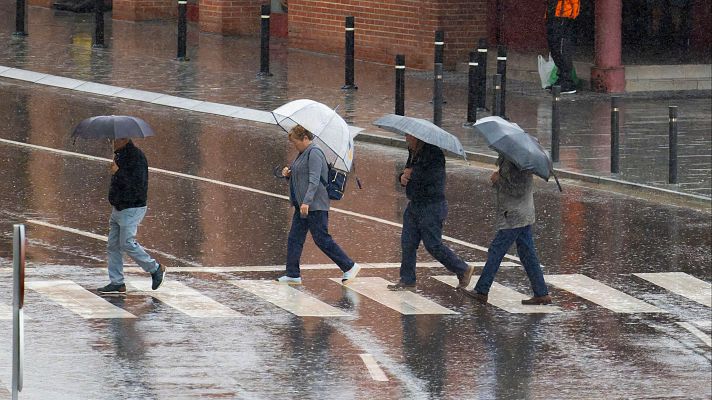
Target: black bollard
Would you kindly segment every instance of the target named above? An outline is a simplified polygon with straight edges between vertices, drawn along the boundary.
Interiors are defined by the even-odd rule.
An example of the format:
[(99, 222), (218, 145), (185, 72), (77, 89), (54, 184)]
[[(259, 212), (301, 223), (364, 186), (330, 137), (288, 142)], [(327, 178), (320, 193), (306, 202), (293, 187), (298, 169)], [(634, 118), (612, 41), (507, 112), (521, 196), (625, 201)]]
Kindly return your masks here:
[(405, 115), (404, 110), (404, 101), (405, 79), (405, 55), (397, 54), (395, 60), (395, 114), (403, 116)]
[(26, 23), (26, 0), (16, 0), (16, 29), (13, 34), (16, 36), (26, 36), (27, 34), (25, 29)]
[(187, 25), (186, 13), (187, 9), (187, 0), (178, 0), (178, 38), (177, 61), (185, 61), (189, 60), (186, 56)]
[(439, 64), (437, 63), (443, 64), (444, 52), (444, 31), (440, 30), (435, 31), (434, 52), (434, 64)]
[(468, 92), (467, 115), (467, 124), (474, 124), (476, 121), (476, 113), (477, 107), (476, 100), (478, 79), (477, 81), (478, 68), (477, 57), (477, 52), (469, 52), (468, 77)]
[(552, 127), (551, 150), (552, 162), (559, 162), (560, 120), (559, 109), (559, 105), (561, 89), (562, 88), (558, 85), (552, 87)]
[(498, 46), (497, 65), (497, 74), (501, 75), (501, 93), (499, 107), (499, 114), (496, 114), (505, 119), (506, 111), (506, 78), (507, 50), (505, 45)]
[(500, 74), (496, 74), (494, 77), (493, 104), (493, 110), (492, 115), (502, 117), (502, 87), (501, 85), (502, 81), (502, 77)]
[(620, 173), (619, 158), (620, 158), (619, 141), (619, 106), (620, 98), (616, 96), (611, 98), (611, 172), (613, 174)]
[(677, 111), (677, 106), (669, 106), (669, 177), (668, 182), (671, 184), (678, 184), (678, 179), (677, 172), (678, 168), (677, 151), (678, 134)]
[(353, 16), (347, 16), (345, 19), (345, 84), (341, 89), (358, 89), (354, 82), (354, 51), (355, 41), (354, 37), (355, 33), (355, 25)]
[(477, 53), (478, 51), (478, 60), (479, 74), (478, 78), (479, 84), (479, 88), (477, 100), (477, 105), (480, 110), (484, 110), (486, 106), (486, 98), (487, 85), (486, 81), (487, 67), (487, 54), (488, 56), (487, 40), (483, 38), (479, 39)]
[(95, 10), (95, 29), (93, 37), (93, 41), (92, 48), (105, 48), (104, 35), (104, 0), (95, 0), (94, 6)]
[(272, 76), (269, 69), (270, 25), (271, 8), (269, 4), (261, 6), (261, 41), (260, 64), (260, 69), (259, 76)]
[(436, 63), (434, 67), (434, 76), (433, 99), (433, 123), (438, 126), (442, 126), (442, 116), (443, 94), (443, 67), (442, 63)]

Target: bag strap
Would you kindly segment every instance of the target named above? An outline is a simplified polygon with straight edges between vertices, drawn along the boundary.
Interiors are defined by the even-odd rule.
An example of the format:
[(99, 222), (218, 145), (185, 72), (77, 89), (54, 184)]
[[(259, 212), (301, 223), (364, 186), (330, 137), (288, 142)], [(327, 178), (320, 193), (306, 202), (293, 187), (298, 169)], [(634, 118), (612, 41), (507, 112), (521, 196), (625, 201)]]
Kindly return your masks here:
[[(310, 149), (308, 154), (307, 155), (307, 165), (309, 162), (309, 158), (311, 153), (315, 148), (319, 150), (317, 151), (320, 151), (324, 157), (325, 159), (325, 155), (323, 151), (316, 145), (311, 149)], [(326, 187), (328, 186), (328, 182), (321, 176), (321, 172), (320, 175), (320, 182)], [(331, 169), (331, 165), (330, 167), (327, 161), (327, 167)], [(328, 180), (328, 175), (327, 178)]]

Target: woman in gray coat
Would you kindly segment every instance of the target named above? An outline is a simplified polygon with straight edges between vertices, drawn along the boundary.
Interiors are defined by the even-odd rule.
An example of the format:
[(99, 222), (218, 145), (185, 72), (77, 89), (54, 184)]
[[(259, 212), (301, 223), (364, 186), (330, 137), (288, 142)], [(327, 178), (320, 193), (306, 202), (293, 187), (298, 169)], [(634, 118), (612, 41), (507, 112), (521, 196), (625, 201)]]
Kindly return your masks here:
[(328, 179), (328, 166), (324, 153), (317, 145), (312, 143), (313, 134), (301, 126), (298, 125), (289, 131), (288, 139), (295, 147), (299, 151), (299, 155), (290, 167), (284, 167), (281, 174), (289, 179), (290, 193), (290, 201), (294, 207), (294, 212), (288, 239), (286, 274), (276, 279), (279, 283), (292, 284), (301, 284), (300, 265), (300, 259), (307, 232), (311, 232), (314, 242), (343, 272), (342, 282), (346, 283), (355, 278), (361, 267), (348, 257), (328, 233), (328, 222), (329, 200), (325, 184)]
[(517, 168), (512, 162), (500, 155), (497, 161), (499, 169), (493, 173), (490, 179), (496, 192), (497, 219), (496, 223), (498, 231), (488, 250), (488, 257), (482, 274), (472, 292), (461, 288), (465, 294), (483, 303), (487, 303), (488, 293), (503, 258), (512, 244), (516, 243), (518, 256), (524, 267), (529, 279), (535, 296), (521, 302), (527, 305), (548, 304), (552, 301), (545, 282), (532, 237), (532, 225), (535, 221), (535, 213), (533, 197), (533, 180), (531, 171), (523, 171)]

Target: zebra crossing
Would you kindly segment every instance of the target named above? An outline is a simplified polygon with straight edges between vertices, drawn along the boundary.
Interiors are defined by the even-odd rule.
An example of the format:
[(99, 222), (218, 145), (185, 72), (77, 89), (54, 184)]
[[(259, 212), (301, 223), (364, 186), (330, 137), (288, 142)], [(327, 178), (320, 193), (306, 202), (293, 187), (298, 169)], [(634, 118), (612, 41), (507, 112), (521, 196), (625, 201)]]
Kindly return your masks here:
[[(233, 279), (226, 282), (280, 309), (301, 317), (352, 317), (356, 316), (319, 299), (305, 287), (297, 288), (267, 280)], [(176, 269), (173, 278), (165, 282), (161, 289), (154, 291), (150, 289), (150, 282), (146, 280), (126, 280), (130, 296), (151, 296), (174, 309), (193, 318), (240, 318), (244, 315), (175, 279), (178, 273)], [(136, 318), (133, 314), (115, 305), (72, 280), (27, 280), (26, 288), (86, 319), (117, 318)], [(390, 282), (380, 277), (360, 277), (345, 286), (338, 277), (329, 279), (333, 283), (403, 315), (457, 315), (457, 311), (437, 303), (427, 297), (427, 293), (406, 291), (400, 292), (389, 291), (386, 287)], [(615, 313), (666, 313), (668, 312), (582, 274), (545, 275), (547, 283)], [(663, 272), (659, 273), (631, 274), (672, 293), (709, 307), (712, 287), (709, 283), (682, 272)], [(489, 304), (508, 313), (560, 313), (564, 312), (558, 305), (523, 306), (520, 301), (528, 296), (495, 282), (489, 294)], [(457, 286), (457, 278), (451, 275), (447, 276), (436, 275), (431, 278), (451, 287)], [(11, 306), (0, 302), (0, 320), (11, 319)], [(467, 289), (472, 289), (478, 277), (474, 276)], [(694, 333), (695, 326), (680, 325)]]

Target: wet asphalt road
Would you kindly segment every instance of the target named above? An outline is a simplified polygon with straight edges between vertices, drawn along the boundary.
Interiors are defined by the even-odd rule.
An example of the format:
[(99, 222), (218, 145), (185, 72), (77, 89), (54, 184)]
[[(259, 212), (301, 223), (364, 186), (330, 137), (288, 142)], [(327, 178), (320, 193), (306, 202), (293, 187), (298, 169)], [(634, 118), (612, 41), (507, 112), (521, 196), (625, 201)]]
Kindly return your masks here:
[[(24, 143), (109, 159), (108, 144), (69, 140), (69, 134), (78, 121), (95, 114), (131, 114), (146, 119), (155, 129), (158, 136), (138, 142), (156, 171), (150, 175), (149, 212), (139, 231), (139, 240), (171, 268), (168, 278), (192, 288), (242, 315), (230, 318), (193, 318), (148, 294), (137, 292), (109, 302), (137, 317), (85, 319), (34, 290), (27, 291), (25, 388), (22, 399), (292, 398), (297, 399), (404, 398), (411, 399), (528, 398), (710, 398), (710, 346), (677, 323), (710, 321), (711, 309), (631, 275), (635, 273), (680, 271), (710, 283), (712, 279), (710, 213), (580, 187), (573, 181), (562, 182), (566, 191), (560, 195), (552, 184), (537, 181), (537, 221), (535, 239), (546, 274), (582, 274), (657, 307), (666, 313), (617, 313), (556, 287), (550, 288), (561, 314), (514, 314), (490, 305), (475, 304), (432, 276), (448, 274), (443, 268), (418, 268), (418, 294), (459, 314), (451, 315), (405, 315), (327, 279), (340, 277), (338, 269), (305, 270), (302, 292), (344, 312), (347, 317), (298, 317), (232, 284), (231, 280), (275, 278), (279, 272), (180, 272), (190, 267), (282, 266), (286, 256), (286, 239), (291, 215), (285, 183), (271, 176), (272, 169), (296, 156), (279, 128), (101, 97), (81, 98), (63, 91), (0, 81), (0, 138), (18, 143), (0, 142), (0, 292), (5, 293), (0, 304), (11, 306), (11, 224), (26, 222), (30, 241), (28, 281), (69, 280), (90, 291), (106, 282), (104, 243), (85, 234), (106, 235), (109, 207), (105, 199), (109, 183), (108, 162), (26, 147)], [(331, 205), (360, 215), (330, 212), (331, 232), (347, 253), (360, 263), (399, 263), (399, 228), (371, 218), (399, 223), (406, 201), (394, 178), (407, 157), (403, 150), (358, 143), (355, 153), (364, 190), (351, 186), (344, 200)], [(492, 171), (456, 161), (448, 163), (448, 197), (450, 212), (444, 233), (466, 244), (448, 244), (467, 261), (482, 262), (492, 234), (494, 200), (486, 181)], [(10, 387), (10, 321), (0, 319), (1, 383)], [(528, 296), (527, 278), (520, 267), (502, 267), (496, 281)], [(359, 355), (371, 354), (389, 381), (375, 381)], [(329, 263), (309, 239), (302, 260), (304, 264)], [(396, 268), (371, 268), (359, 276), (398, 280)], [(421, 248), (419, 262), (433, 261)], [(131, 274), (133, 280), (148, 280), (146, 274)], [(709, 337), (711, 328), (703, 323), (699, 329)]]

